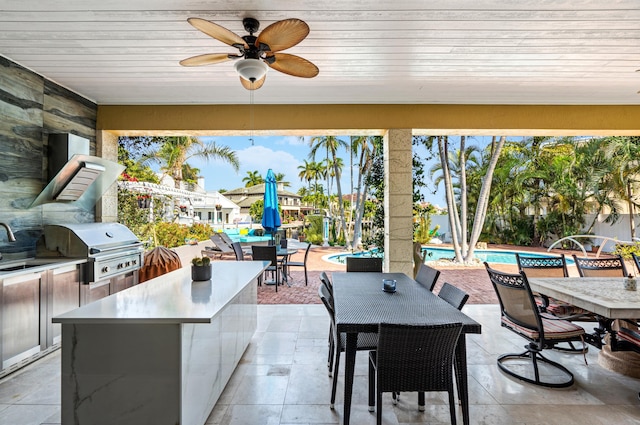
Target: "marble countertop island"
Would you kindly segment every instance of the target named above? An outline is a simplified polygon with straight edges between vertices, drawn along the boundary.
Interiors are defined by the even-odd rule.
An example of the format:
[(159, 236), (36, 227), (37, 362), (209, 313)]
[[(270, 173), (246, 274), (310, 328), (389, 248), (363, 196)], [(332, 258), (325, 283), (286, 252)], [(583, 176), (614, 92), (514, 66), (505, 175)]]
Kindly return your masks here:
[(267, 262), (244, 262), (240, 265), (234, 261), (212, 262), (212, 279), (208, 281), (192, 281), (190, 265), (176, 270), (66, 313), (53, 318), (53, 323), (209, 323), (216, 314), (252, 280), (263, 270)]
[(75, 425), (132, 424), (203, 425), (249, 344), (257, 328), (257, 280), (269, 263), (265, 262), (218, 261), (212, 263), (212, 279), (208, 281), (192, 281), (189, 265), (54, 318), (53, 322), (62, 323), (62, 423)]

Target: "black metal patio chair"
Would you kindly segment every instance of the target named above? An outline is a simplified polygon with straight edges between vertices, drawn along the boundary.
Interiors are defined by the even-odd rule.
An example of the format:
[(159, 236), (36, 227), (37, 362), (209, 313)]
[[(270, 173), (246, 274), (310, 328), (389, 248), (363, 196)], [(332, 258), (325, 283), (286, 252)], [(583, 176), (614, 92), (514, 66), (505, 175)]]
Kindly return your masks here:
[[(521, 272), (517, 274), (504, 273), (493, 269), (485, 262), (484, 264), (499, 301), (501, 312), (501, 326), (519, 335), (529, 342), (522, 353), (511, 353), (500, 355), (497, 360), (497, 364), (501, 371), (513, 377), (528, 383), (545, 387), (560, 388), (571, 386), (574, 381), (573, 374), (564, 366), (543, 356), (542, 352), (546, 349), (552, 349), (559, 343), (571, 341), (579, 341), (584, 343), (585, 330), (572, 322), (559, 319), (549, 315), (542, 316), (535, 301), (525, 273)], [(523, 368), (523, 360), (531, 360), (531, 369)], [(546, 365), (544, 374), (540, 374), (540, 365)]]
[(584, 257), (579, 257), (573, 254), (573, 256), (576, 266), (581, 277), (624, 277), (628, 276), (625, 263), (621, 256), (601, 257), (596, 258)]

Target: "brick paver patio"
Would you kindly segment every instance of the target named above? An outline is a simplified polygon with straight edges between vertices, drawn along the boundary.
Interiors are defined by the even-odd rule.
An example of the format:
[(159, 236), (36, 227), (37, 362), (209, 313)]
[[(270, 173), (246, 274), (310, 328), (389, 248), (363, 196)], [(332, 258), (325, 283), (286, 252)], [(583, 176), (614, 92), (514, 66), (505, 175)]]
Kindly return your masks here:
[[(326, 255), (335, 254), (345, 251), (340, 247), (313, 247), (309, 254), (308, 263), (308, 273), (309, 277), (308, 286), (304, 285), (304, 274), (301, 268), (297, 267), (291, 271), (290, 287), (285, 285), (280, 286), (277, 293), (272, 285), (258, 286), (258, 303), (263, 304), (319, 304), (320, 302), (317, 291), (320, 284), (319, 275), (323, 270), (330, 276), (332, 271), (345, 271), (344, 265), (335, 264), (321, 259)], [(494, 304), (498, 302), (484, 267), (434, 266), (442, 272), (434, 291), (438, 292), (443, 282), (448, 282), (463, 289), (471, 295), (467, 304)], [(499, 264), (493, 266), (503, 271), (514, 272), (518, 271), (515, 266)], [(524, 250), (538, 252), (546, 252), (545, 248), (534, 248), (518, 247), (518, 250)], [(492, 245), (488, 249), (506, 249), (513, 250), (514, 246)], [(303, 261), (303, 249), (295, 255), (292, 261)], [(554, 250), (554, 254), (564, 253), (570, 255), (576, 252)], [(569, 274), (577, 276), (577, 272), (573, 267), (569, 267)]]

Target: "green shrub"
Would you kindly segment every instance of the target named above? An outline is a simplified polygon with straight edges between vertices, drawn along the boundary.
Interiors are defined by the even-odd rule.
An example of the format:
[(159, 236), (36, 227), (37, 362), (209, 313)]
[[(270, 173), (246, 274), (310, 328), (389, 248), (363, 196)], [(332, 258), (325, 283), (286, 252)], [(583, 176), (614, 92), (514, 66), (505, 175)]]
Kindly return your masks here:
[(640, 242), (637, 242), (633, 244), (616, 244), (614, 249), (612, 253), (616, 255), (621, 255), (625, 259), (632, 259), (631, 253), (635, 254), (640, 257)]

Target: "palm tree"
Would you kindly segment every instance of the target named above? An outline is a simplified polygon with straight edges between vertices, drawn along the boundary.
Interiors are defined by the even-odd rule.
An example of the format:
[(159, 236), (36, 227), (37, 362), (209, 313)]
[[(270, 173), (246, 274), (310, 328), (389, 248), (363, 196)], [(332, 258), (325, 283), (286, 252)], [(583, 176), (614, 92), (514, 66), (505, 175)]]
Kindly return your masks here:
[(276, 182), (281, 183), (282, 183), (283, 187), (289, 187), (290, 185), (290, 183), (285, 181), (285, 174), (283, 173), (275, 173), (275, 178)]
[(310, 188), (311, 186), (311, 181), (314, 180), (315, 176), (313, 172), (316, 163), (313, 161), (310, 162), (305, 159), (303, 164), (298, 166), (298, 170), (300, 170), (298, 176), (301, 181), (305, 181), (307, 183), (307, 187)]
[(309, 142), (311, 147), (309, 157), (314, 159), (318, 151), (322, 149), (326, 150), (327, 172), (327, 183), (329, 183), (329, 166), (333, 164), (333, 171), (335, 176), (338, 199), (338, 203), (340, 214), (340, 227), (339, 232), (346, 230), (346, 221), (342, 196), (342, 191), (340, 182), (341, 178), (341, 168), (339, 168), (339, 164), (337, 152), (339, 148), (349, 148), (346, 142), (334, 136), (316, 136), (311, 138)]
[(356, 193), (355, 204), (355, 217), (351, 245), (354, 249), (362, 244), (362, 222), (364, 217), (366, 198), (369, 191), (367, 183), (369, 174), (373, 166), (377, 151), (376, 146), (380, 146), (382, 143), (380, 136), (363, 136), (352, 139), (351, 150), (351, 154), (358, 157), (357, 163), (358, 179), (355, 189)]
[(640, 137), (619, 136), (607, 138), (605, 148), (605, 156), (611, 160), (615, 170), (612, 174), (614, 190), (619, 197), (627, 202), (630, 219), (630, 233), (632, 240), (635, 238), (635, 207), (638, 206), (638, 201), (633, 192), (633, 185), (638, 181), (636, 176), (640, 170), (640, 163), (637, 158), (640, 158)]
[[(467, 206), (467, 192), (465, 182), (467, 173), (466, 169), (468, 162), (467, 157), (464, 153), (467, 149), (464, 136), (460, 138), (460, 149), (452, 155), (449, 151), (449, 141), (448, 136), (437, 136), (437, 142), (443, 179), (445, 186), (445, 192), (448, 210), (456, 261), (461, 262), (468, 262), (472, 260), (475, 245), (479, 239), (486, 215), (493, 175), (501, 151), (506, 139), (503, 135), (498, 139), (494, 136), (491, 143), (488, 164), (479, 193), (473, 221), (473, 226), (469, 236), (466, 223)], [(461, 206), (459, 212), (458, 205), (455, 201), (454, 186), (454, 180), (456, 176), (460, 185), (459, 197)], [(456, 161), (451, 161), (452, 156)], [(463, 226), (462, 220), (466, 221)], [(456, 175), (456, 171), (461, 174)]]
[(247, 176), (242, 179), (243, 182), (245, 182), (245, 187), (251, 187), (260, 184), (264, 183), (264, 179), (260, 173), (256, 170), (252, 171), (247, 171)]
[(202, 142), (199, 138), (188, 136), (174, 136), (170, 137), (163, 137), (159, 149), (152, 148), (143, 154), (140, 161), (144, 165), (151, 163), (157, 163), (164, 175), (168, 175), (173, 178), (175, 187), (179, 189), (183, 180), (183, 166), (189, 159), (196, 158), (200, 158), (208, 161), (211, 159), (219, 159), (231, 165), (237, 173), (239, 166), (239, 162), (236, 153), (227, 146), (218, 145), (214, 142), (206, 143)]

